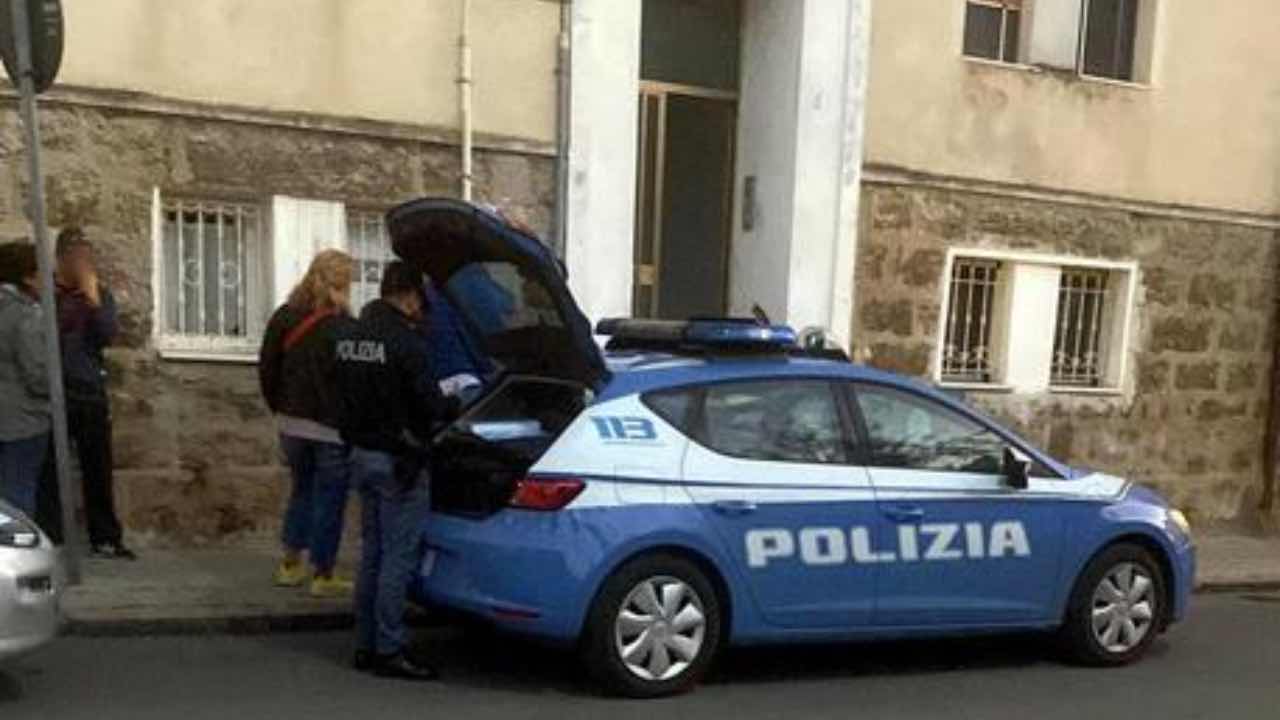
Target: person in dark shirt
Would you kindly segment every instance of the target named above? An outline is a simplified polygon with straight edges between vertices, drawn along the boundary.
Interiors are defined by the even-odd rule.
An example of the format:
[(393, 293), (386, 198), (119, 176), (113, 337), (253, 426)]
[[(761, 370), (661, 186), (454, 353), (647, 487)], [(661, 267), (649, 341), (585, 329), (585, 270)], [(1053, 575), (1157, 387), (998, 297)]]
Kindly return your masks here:
[(123, 530), (115, 509), (111, 417), (104, 351), (114, 340), (118, 330), (116, 302), (110, 290), (101, 282), (94, 260), (92, 246), (83, 230), (77, 227), (67, 227), (57, 236), (55, 277), (58, 321), (66, 398), (68, 431), (79, 460), (91, 552), (95, 557), (133, 560), (137, 557), (124, 543)]
[(317, 597), (349, 595), (354, 584), (334, 575), (349, 492), (350, 451), (339, 435), (340, 406), (336, 390), (335, 348), (338, 330), (344, 320), (349, 320), (350, 293), (354, 267), (350, 255), (334, 249), (318, 253), (301, 282), (269, 320), (259, 355), (259, 377), (262, 395), (278, 422), (281, 444), (293, 478), (292, 490), (283, 524), (284, 557), (276, 571), (275, 584), (286, 587), (301, 586), (307, 578), (301, 555), (308, 551), (311, 567), (310, 594)]
[(354, 477), (362, 498), (362, 561), (356, 589), (357, 668), (384, 676), (428, 681), (437, 677), (436, 669), (407, 653), (407, 633), (404, 623), (406, 594), (415, 562), (421, 526), (429, 511), (426, 486), (429, 481), (428, 440), (439, 424), (457, 414), (458, 401), (445, 398), (438, 388), (422, 326), (426, 313), (422, 274), (399, 260), (385, 268), (379, 298), (366, 306), (359, 320), (338, 340), (337, 353), (343, 412), (341, 424), (342, 438), (352, 446)]

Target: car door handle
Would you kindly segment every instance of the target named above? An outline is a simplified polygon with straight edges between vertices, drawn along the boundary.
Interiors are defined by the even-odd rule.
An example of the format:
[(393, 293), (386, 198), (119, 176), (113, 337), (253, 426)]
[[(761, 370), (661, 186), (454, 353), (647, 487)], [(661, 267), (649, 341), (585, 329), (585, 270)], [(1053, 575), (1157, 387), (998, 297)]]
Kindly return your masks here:
[(740, 516), (749, 514), (754, 512), (758, 509), (756, 503), (743, 500), (722, 500), (711, 503), (714, 511), (723, 515), (734, 516)]
[(883, 514), (890, 519), (899, 522), (912, 522), (922, 520), (926, 514), (922, 507), (914, 506), (891, 506), (883, 509)]

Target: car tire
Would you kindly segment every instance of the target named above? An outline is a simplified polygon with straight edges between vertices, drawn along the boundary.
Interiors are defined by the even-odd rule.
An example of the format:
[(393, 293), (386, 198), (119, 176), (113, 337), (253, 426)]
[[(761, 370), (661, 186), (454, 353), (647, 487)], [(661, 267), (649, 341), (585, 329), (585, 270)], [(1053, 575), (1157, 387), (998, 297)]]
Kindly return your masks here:
[(655, 554), (632, 560), (614, 572), (604, 583), (589, 612), (581, 649), (586, 669), (610, 692), (631, 698), (651, 698), (683, 693), (693, 687), (707, 672), (722, 642), (722, 613), (720, 599), (705, 572), (696, 563), (671, 554)]
[(1090, 666), (1118, 666), (1134, 662), (1145, 654), (1165, 623), (1166, 605), (1165, 579), (1160, 565), (1149, 550), (1134, 544), (1122, 543), (1107, 548), (1090, 561), (1078, 578), (1071, 595), (1061, 638), (1071, 661)]

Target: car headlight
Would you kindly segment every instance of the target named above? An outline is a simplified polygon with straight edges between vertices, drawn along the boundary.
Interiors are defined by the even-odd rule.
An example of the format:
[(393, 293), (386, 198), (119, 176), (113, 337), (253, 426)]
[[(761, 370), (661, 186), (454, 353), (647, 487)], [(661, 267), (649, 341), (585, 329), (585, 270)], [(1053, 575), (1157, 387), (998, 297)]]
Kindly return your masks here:
[(1189, 537), (1191, 534), (1191, 527), (1189, 522), (1184, 513), (1177, 509), (1170, 509), (1166, 512), (1169, 523), (1176, 527), (1185, 535)]
[(40, 534), (37, 528), (26, 520), (13, 517), (0, 513), (0, 547), (22, 548), (27, 549), (38, 547), (40, 543)]

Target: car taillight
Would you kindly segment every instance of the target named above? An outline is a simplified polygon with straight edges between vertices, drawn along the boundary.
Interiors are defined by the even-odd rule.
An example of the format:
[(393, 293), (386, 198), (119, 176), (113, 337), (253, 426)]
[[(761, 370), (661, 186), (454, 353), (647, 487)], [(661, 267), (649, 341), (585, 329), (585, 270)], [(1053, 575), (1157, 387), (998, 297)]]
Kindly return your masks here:
[(563, 477), (524, 477), (518, 482), (514, 493), (509, 503), (511, 507), (531, 510), (552, 511), (561, 509), (567, 505), (583, 491), (587, 483), (579, 479)]

